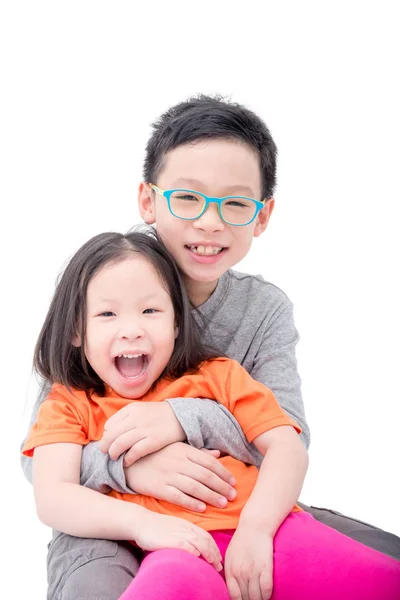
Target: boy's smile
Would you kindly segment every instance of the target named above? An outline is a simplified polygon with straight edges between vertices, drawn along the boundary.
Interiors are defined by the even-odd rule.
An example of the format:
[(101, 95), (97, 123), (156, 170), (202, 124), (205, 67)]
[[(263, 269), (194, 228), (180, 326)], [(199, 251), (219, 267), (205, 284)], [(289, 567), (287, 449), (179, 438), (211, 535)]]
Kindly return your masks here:
[[(259, 236), (266, 228), (273, 206), (273, 199), (269, 200), (253, 222), (245, 226), (234, 226), (226, 224), (221, 218), (216, 204), (210, 204), (204, 214), (194, 220), (185, 220), (176, 217), (170, 212), (165, 198), (153, 192), (147, 184), (141, 184), (139, 191), (139, 207), (142, 218), (149, 224), (156, 223), (157, 232), (183, 271), (191, 301), (198, 305), (205, 301), (213, 292), (221, 275), (244, 258), (250, 249), (253, 237)], [(224, 139), (211, 139), (183, 145), (172, 150), (165, 155), (162, 168), (156, 183), (158, 187), (166, 190), (178, 188), (195, 190), (204, 194), (216, 197), (236, 195), (261, 200), (261, 176), (258, 157), (252, 149), (243, 143), (237, 141)]]

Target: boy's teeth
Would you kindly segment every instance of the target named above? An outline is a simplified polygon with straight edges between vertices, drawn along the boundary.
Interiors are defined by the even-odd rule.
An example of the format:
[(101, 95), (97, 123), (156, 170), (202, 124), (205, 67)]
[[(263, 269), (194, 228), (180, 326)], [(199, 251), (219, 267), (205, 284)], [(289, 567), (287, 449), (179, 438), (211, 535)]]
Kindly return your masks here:
[(198, 254), (207, 255), (215, 255), (221, 252), (223, 248), (219, 247), (207, 246), (200, 245), (198, 246), (190, 246), (190, 250)]

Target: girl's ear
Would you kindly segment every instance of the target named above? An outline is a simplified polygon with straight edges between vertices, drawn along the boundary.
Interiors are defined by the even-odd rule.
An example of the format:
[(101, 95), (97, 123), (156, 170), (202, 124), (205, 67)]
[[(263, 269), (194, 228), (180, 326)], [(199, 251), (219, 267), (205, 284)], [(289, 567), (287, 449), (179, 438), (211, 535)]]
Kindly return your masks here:
[(81, 339), (80, 335), (74, 335), (71, 341), (72, 345), (76, 347), (80, 347), (82, 345), (81, 343)]
[(179, 332), (179, 329), (176, 325), (175, 330), (175, 340), (178, 336)]

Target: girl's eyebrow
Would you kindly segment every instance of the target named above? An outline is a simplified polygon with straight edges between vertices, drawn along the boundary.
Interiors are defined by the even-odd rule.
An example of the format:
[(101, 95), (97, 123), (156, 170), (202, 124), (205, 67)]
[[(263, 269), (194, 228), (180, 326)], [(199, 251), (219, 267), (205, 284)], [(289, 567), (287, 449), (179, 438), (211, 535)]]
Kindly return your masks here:
[[(239, 191), (245, 195), (251, 197), (253, 197), (255, 194), (254, 190), (250, 187), (246, 185), (240, 184), (232, 184), (224, 187), (224, 189), (227, 193), (225, 195), (235, 194), (236, 196)], [(172, 188), (181, 186), (185, 187), (190, 185), (194, 191), (199, 191), (204, 185), (201, 181), (191, 178), (179, 178), (171, 183)]]

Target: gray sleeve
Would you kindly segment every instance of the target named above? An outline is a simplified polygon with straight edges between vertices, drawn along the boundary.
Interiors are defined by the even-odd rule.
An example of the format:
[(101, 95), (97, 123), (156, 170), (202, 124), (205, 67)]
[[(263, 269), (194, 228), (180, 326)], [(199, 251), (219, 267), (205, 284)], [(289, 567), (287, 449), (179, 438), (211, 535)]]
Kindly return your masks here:
[[(119, 459), (115, 461), (111, 459), (108, 453), (104, 454), (98, 447), (98, 442), (91, 442), (83, 448), (81, 466), (81, 485), (92, 489), (101, 493), (107, 493), (112, 489), (122, 493), (133, 493), (131, 489), (126, 485), (126, 480), (123, 465), (123, 454)], [(29, 425), (28, 432), (35, 422), (40, 407), (51, 389), (49, 382), (45, 382), (42, 387), (33, 409)], [(21, 463), (24, 474), (28, 481), (32, 484), (32, 458), (26, 456), (21, 454)], [(25, 439), (21, 446), (25, 443)]]
[[(34, 406), (32, 412), (30, 420), (28, 429), (28, 433), (36, 421), (38, 412), (42, 403), (45, 399), (51, 388), (51, 386), (46, 380), (42, 385)], [(32, 458), (21, 454), (21, 465), (25, 476), (29, 483), (33, 484), (32, 473)], [(26, 436), (21, 445), (21, 450), (26, 440)]]
[(249, 443), (236, 419), (224, 406), (213, 400), (197, 398), (176, 398), (167, 400), (172, 408), (186, 435), (188, 443), (193, 447), (200, 448), (216, 449), (248, 464), (253, 464), (259, 467), (262, 460), (262, 456), (253, 444)]
[(299, 336), (294, 324), (292, 303), (277, 310), (273, 318), (269, 318), (267, 323), (263, 324), (265, 328), (263, 334), (259, 349), (255, 358), (253, 368), (250, 372), (251, 376), (273, 391), (280, 405), (290, 417), (294, 419), (302, 429), (301, 439), (307, 449), (310, 443), (310, 432), (306, 420), (301, 390), (301, 380), (298, 373), (296, 355), (295, 351)]

